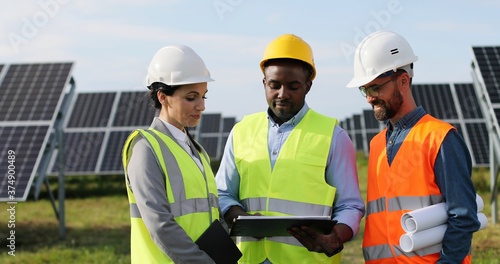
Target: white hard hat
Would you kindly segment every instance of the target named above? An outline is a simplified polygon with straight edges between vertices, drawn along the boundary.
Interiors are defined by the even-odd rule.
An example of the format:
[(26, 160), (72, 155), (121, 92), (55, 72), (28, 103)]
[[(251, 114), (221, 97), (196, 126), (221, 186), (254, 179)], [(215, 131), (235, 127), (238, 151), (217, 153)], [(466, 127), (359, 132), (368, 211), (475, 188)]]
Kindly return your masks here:
[(210, 76), (210, 74), (203, 61), (191, 48), (183, 45), (170, 45), (162, 48), (155, 54), (150, 63), (146, 80), (146, 85), (149, 86), (155, 82), (160, 82), (170, 86), (190, 84), (214, 81)]
[(408, 42), (399, 34), (389, 31), (377, 31), (365, 37), (357, 47), (354, 57), (354, 77), (347, 85), (347, 87), (358, 87), (366, 84), (372, 81), (380, 75), (391, 70), (395, 72), (398, 69), (405, 69), (410, 76), (413, 77), (413, 70), (412, 63), (418, 60)]

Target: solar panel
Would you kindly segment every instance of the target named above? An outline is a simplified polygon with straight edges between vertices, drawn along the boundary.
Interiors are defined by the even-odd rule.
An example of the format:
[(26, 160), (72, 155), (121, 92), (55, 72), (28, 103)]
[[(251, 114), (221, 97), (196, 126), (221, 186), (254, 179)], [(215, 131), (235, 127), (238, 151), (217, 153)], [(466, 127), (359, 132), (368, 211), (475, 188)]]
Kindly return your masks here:
[(474, 89), (474, 85), (471, 83), (457, 83), (459, 84), (454, 84), (457, 94), (461, 111), (464, 119), (482, 119), (483, 117), (477, 96)]
[(484, 84), (489, 96), (489, 98), (492, 104), (496, 104), (500, 103), (500, 46), (491, 46), (489, 47), (473, 47), (473, 52), (479, 68)]
[(363, 149), (363, 136), (361, 132), (357, 132), (359, 133), (355, 133), (354, 136), (353, 144), (354, 144), (356, 150), (358, 151), (362, 151)]
[(117, 93), (109, 93), (82, 93), (78, 94), (76, 101), (69, 117), (67, 127), (71, 128), (102, 127), (106, 127), (109, 121), (111, 110)]
[(473, 158), (476, 164), (480, 166), (489, 164), (489, 150), (488, 148), (489, 144), (489, 140), (488, 131), (485, 123), (470, 123), (465, 125), (470, 139), (471, 150)]
[[(103, 132), (64, 132), (64, 147), (65, 163), (64, 170), (66, 175), (77, 175), (81, 173), (87, 174), (96, 172), (96, 168), (101, 146), (102, 145), (105, 133)], [(56, 172), (59, 165), (56, 161), (52, 167), (52, 172)]]
[(227, 117), (223, 118), (223, 125), (222, 132), (225, 133), (229, 133), (235, 124), (236, 123), (236, 119), (233, 117)]
[(139, 91), (140, 92), (122, 92), (121, 94), (113, 124), (113, 126), (118, 127), (138, 127), (149, 126), (155, 116), (156, 111), (151, 104), (151, 100), (147, 93)]
[(103, 160), (100, 169), (101, 172), (116, 173), (123, 173), (123, 168), (121, 156), (122, 149), (125, 142), (128, 136), (130, 135), (131, 131), (111, 131), (109, 139), (106, 146)]
[[(155, 116), (155, 110), (149, 103), (150, 99), (145, 96), (145, 92), (125, 91), (127, 92), (108, 92), (78, 93), (65, 128), (65, 147), (66, 163), (65, 170), (67, 175), (108, 174), (123, 173), (121, 159), (121, 149), (126, 138), (130, 133), (132, 129), (140, 128), (147, 129)], [(54, 159), (51, 170), (52, 174), (57, 171), (58, 164)]]
[(206, 151), (212, 160), (218, 157), (219, 141), (220, 138), (217, 136), (202, 136), (200, 140), (200, 143)]
[(41, 152), (48, 138), (49, 125), (35, 126), (28, 125), (26, 126), (0, 126), (0, 145), (2, 149), (0, 156), (0, 173), (1, 177), (0, 188), (0, 197), (2, 201), (19, 200), (26, 200), (33, 178), (35, 172), (41, 156)]
[[(0, 70), (0, 146), (1, 150), (0, 171), (0, 200), (7, 201), (16, 200), (26, 200), (31, 186), (49, 141), (51, 133), (64, 97), (66, 87), (70, 80), (70, 74), (72, 67), (72, 63), (38, 63), (34, 64), (21, 64), (1, 65)], [(15, 153), (15, 160), (10, 160), (8, 152)], [(15, 193), (9, 192), (8, 188), (15, 188)]]
[(458, 117), (456, 107), (449, 84), (412, 84), (412, 89), (416, 104), (423, 106), (426, 111), (433, 116), (439, 119), (457, 119)]
[[(123, 173), (121, 157), (121, 150), (126, 139), (132, 130), (140, 128), (147, 129), (156, 115), (158, 114), (151, 104), (151, 100), (146, 92), (138, 91), (121, 91), (117, 92), (78, 93), (74, 102), (64, 129), (65, 135), (65, 149), (66, 163), (65, 170), (67, 175), (93, 175), (97, 174), (104, 175)], [(197, 139), (207, 151), (212, 159), (219, 159), (228, 135), (236, 121), (234, 117), (223, 118), (219, 112), (214, 114), (203, 114), (198, 127), (190, 128), (191, 135)], [(57, 172), (58, 165), (55, 157), (53, 157), (50, 171), (52, 175)], [(222, 128), (227, 131), (223, 133)]]
[(360, 130), (362, 128), (361, 123), (361, 115), (359, 114), (354, 114), (353, 117), (353, 126), (354, 124), (353, 129), (356, 130)]
[(9, 66), (0, 86), (0, 121), (50, 121), (56, 118), (54, 114), (60, 104), (62, 92), (69, 80), (69, 74), (72, 67), (72, 63), (49, 63), (47, 64), (14, 64)]
[(200, 122), (200, 132), (203, 133), (220, 133), (221, 131), (221, 123), (222, 119), (221, 114), (202, 114), (203, 118)]
[(363, 110), (363, 114), (365, 126), (366, 129), (375, 129), (379, 130), (381, 125), (381, 122), (376, 119), (374, 115), (374, 111), (372, 110)]
[(351, 119), (349, 116), (347, 119), (346, 117), (345, 124), (343, 127), (346, 131), (350, 131), (352, 130), (351, 123)]

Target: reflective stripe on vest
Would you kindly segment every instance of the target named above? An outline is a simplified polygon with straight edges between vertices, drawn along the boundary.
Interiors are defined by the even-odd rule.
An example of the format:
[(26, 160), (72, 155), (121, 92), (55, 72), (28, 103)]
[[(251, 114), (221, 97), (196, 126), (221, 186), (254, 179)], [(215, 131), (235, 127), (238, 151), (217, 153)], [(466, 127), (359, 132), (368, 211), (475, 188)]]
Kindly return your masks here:
[[(195, 198), (187, 199), (185, 190), (184, 177), (168, 177), (168, 175), (182, 175), (181, 170), (173, 154), (166, 144), (162, 144), (158, 143), (167, 139), (162, 139), (158, 131), (150, 130), (151, 131), (143, 130), (138, 130), (145, 139), (152, 145), (153, 149), (162, 149), (158, 154), (156, 150), (154, 153), (157, 157), (157, 161), (164, 161), (159, 163), (160, 167), (162, 168), (167, 179), (167, 196), (170, 203), (171, 212), (175, 217), (198, 212), (207, 212), (211, 214), (211, 211), (209, 205), (217, 208), (218, 204), (217, 198), (213, 193), (209, 193), (209, 198)], [(181, 197), (182, 204), (175, 201), (175, 197)], [(134, 212), (134, 215), (140, 216), (140, 213), (138, 214)], [(132, 212), (132, 206), (131, 208), (131, 214)]]
[[(185, 190), (184, 177), (169, 177), (170, 187), (174, 196), (172, 197), (182, 197), (181, 200), (183, 201), (182, 205), (178, 203), (174, 200), (171, 204), (171, 211), (174, 216), (180, 216), (197, 212), (208, 212), (211, 214), (211, 210), (207, 210), (210, 206), (213, 208), (218, 208), (218, 199), (215, 191), (210, 192), (207, 185), (205, 185), (208, 194), (208, 198), (194, 198), (186, 199), (186, 194)], [(170, 150), (165, 144), (159, 144), (164, 158), (166, 170), (167, 171), (166, 175), (182, 175), (181, 170), (174, 156)], [(160, 132), (155, 130), (151, 130), (153, 135), (158, 142), (170, 140), (173, 141), (173, 140)], [(206, 165), (210, 163), (205, 159), (207, 156), (205, 152), (204, 158), (200, 157), (205, 168), (205, 171), (207, 171)], [(210, 175), (212, 171), (209, 166), (208, 172)], [(203, 173), (205, 180), (207, 180), (207, 175)], [(210, 224), (213, 220), (211, 216)], [(190, 156), (190, 160), (194, 162)], [(213, 179), (213, 173), (211, 177)]]
[[(401, 196), (392, 198), (387, 201), (388, 206), (387, 210), (390, 212), (400, 210), (414, 210), (425, 207), (442, 202), (443, 200), (442, 195), (431, 195), (429, 196)], [(386, 210), (386, 197), (381, 197), (381, 198), (368, 202), (366, 208), (367, 212), (367, 216), (374, 213), (382, 212)]]
[[(442, 143), (446, 135), (453, 127), (426, 114), (410, 131), (402, 143), (391, 165), (388, 164), (386, 148), (387, 144), (386, 135), (387, 129), (376, 135), (370, 143), (370, 152), (368, 172), (367, 208), (365, 231), (363, 241), (363, 253), (366, 263), (394, 263), (399, 262), (404, 263), (408, 262), (417, 263), (435, 263), (439, 257), (441, 245), (437, 245), (408, 253), (403, 251), (399, 245), (399, 239), (404, 233), (400, 223), (401, 216), (406, 212), (435, 204), (443, 201), (442, 195), (435, 181), (434, 168), (434, 163)], [(469, 263), (470, 255), (463, 263)]]
[[(140, 134), (150, 146), (166, 181), (166, 196), (168, 200), (170, 211), (178, 223), (193, 240), (197, 239), (215, 219), (219, 219), (217, 191), (214, 176), (205, 154), (199, 156), (204, 168), (204, 172), (201, 171), (192, 158), (175, 140), (156, 130), (135, 130), (128, 138), (123, 149), (123, 162), (127, 184), (127, 192), (129, 197), (131, 224), (131, 254), (132, 262), (143, 263), (157, 262), (166, 263), (174, 263), (158, 247), (153, 241), (143, 221), (128, 180), (127, 168), (132, 142)], [(192, 188), (187, 191), (186, 187)]]
[[(292, 236), (283, 236), (279, 237), (267, 237), (266, 240), (271, 241), (277, 242), (300, 247), (303, 247), (303, 245), (296, 239)], [(236, 237), (236, 241), (237, 243), (244, 242), (259, 242), (259, 239), (257, 239), (252, 237), (248, 237), (244, 236), (246, 237)]]
[(249, 211), (272, 211), (284, 214), (295, 215), (322, 216), (328, 215), (327, 216), (331, 215), (332, 211), (332, 207), (330, 206), (320, 205), (300, 202), (284, 200), (273, 198), (248, 198), (241, 201), (241, 204)]
[[(331, 216), (336, 189), (325, 182), (325, 171), (333, 134), (337, 121), (309, 110), (303, 118), (294, 128), (284, 143), (279, 154), (273, 169), (271, 169), (267, 138), (268, 134), (268, 121), (266, 112), (248, 115), (233, 128), (233, 147), (236, 166), (240, 175), (240, 201), (248, 213), (261, 213), (268, 216), (289, 215), (304, 215)], [(261, 263), (267, 258), (273, 263), (295, 263), (300, 259), (301, 263), (340, 263), (340, 253), (330, 259), (323, 254), (308, 251), (305, 247), (292, 236), (270, 237), (258, 240), (251, 237), (237, 237), (238, 246), (243, 253), (240, 263)]]
[[(393, 257), (390, 246), (391, 245), (385, 244), (381, 245), (368, 247), (363, 248), (363, 254), (366, 261), (372, 261), (384, 259)], [(442, 244), (438, 244), (412, 252), (405, 252), (398, 246), (393, 246), (392, 248), (394, 252), (396, 257), (403, 256), (409, 257), (422, 256), (438, 253), (442, 250)]]

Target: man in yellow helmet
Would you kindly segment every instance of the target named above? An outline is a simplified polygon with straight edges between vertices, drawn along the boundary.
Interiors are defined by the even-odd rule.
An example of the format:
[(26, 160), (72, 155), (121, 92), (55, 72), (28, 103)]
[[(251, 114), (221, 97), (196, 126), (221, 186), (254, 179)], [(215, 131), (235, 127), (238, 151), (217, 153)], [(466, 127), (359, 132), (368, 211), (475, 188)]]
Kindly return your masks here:
[(285, 34), (272, 41), (267, 47), (260, 65), (264, 75), (263, 84), (269, 108), (265, 111), (249, 115), (235, 125), (229, 136), (219, 170), (216, 177), (221, 209), (228, 224), (241, 215), (292, 216), (328, 216), (339, 222), (328, 234), (321, 234), (307, 227), (293, 228), (289, 231), (292, 236), (256, 238), (252, 237), (239, 237), (237, 243), (243, 253), (240, 263), (340, 263), (340, 253), (344, 243), (350, 240), (358, 233), (360, 221), (364, 214), (364, 204), (360, 196), (358, 181), (354, 147), (347, 133), (339, 127), (336, 119), (325, 116), (310, 109), (305, 100), (316, 74), (312, 50), (304, 40), (292, 34)]

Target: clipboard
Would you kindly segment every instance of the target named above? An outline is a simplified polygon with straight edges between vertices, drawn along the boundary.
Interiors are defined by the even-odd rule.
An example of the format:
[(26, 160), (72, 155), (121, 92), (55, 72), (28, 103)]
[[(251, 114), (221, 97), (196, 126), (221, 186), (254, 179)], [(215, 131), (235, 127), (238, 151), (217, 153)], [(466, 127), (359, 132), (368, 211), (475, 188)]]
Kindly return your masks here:
[(242, 254), (232, 239), (228, 234), (222, 225), (219, 220), (215, 220), (209, 227), (195, 242), (201, 250), (205, 251), (217, 264), (235, 264), (241, 258)]
[(291, 235), (286, 231), (292, 227), (307, 226), (321, 233), (326, 234), (330, 233), (337, 222), (336, 220), (332, 220), (329, 216), (238, 216), (233, 223), (230, 233), (230, 236), (245, 236), (260, 237), (283, 236), (289, 236)]

